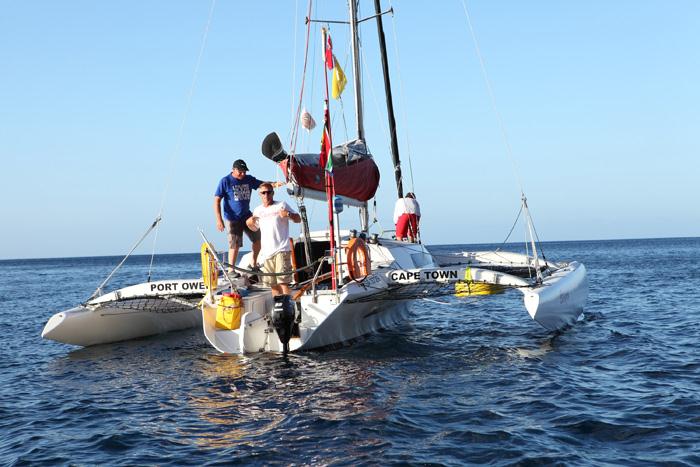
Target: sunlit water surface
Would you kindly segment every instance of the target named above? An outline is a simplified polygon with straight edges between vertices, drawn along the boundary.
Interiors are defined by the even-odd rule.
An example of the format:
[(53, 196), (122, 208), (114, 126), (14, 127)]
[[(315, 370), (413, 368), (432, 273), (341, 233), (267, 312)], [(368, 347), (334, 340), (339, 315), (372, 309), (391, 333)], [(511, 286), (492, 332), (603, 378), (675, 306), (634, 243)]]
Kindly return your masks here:
[[(116, 263), (119, 258), (88, 258), (0, 261), (0, 465), (32, 464), (197, 465), (240, 463), (334, 465), (405, 463), (639, 464), (665, 462), (700, 465), (700, 350), (700, 239), (675, 239), (545, 243), (545, 253), (551, 259), (578, 259), (589, 268), (590, 293), (585, 313), (576, 325), (559, 335), (548, 332), (529, 319), (517, 290), (498, 296), (463, 299), (448, 297), (413, 304), (411, 319), (401, 326), (340, 350), (290, 355), (222, 356), (209, 346), (198, 328), (134, 341), (81, 349), (40, 339), (40, 332), (49, 315), (85, 300)], [(167, 255), (157, 258), (156, 278), (197, 277), (198, 255)], [(149, 258), (136, 257), (127, 264), (114, 286), (144, 281)], [(474, 248), (465, 244), (430, 248), (439, 255)]]

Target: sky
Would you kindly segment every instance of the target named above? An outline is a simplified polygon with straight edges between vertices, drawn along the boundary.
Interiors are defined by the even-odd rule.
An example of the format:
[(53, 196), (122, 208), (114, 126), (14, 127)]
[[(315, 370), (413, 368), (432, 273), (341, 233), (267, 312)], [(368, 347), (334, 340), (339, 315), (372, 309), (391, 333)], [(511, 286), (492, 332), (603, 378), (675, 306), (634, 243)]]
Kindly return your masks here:
[[(519, 211), (521, 187), (525, 194), (541, 241), (700, 236), (700, 162), (700, 1), (591, 0), (587, 2), (459, 0), (429, 2), (382, 0), (395, 13), (384, 17), (405, 187), (415, 192), (422, 209), (421, 235), (426, 244), (498, 243), (506, 237)], [(156, 253), (198, 252), (200, 227), (223, 250), (226, 236), (216, 231), (212, 206), (215, 187), (238, 157), (246, 160), (254, 177), (281, 181), (282, 173), (259, 152), (262, 139), (271, 131), (278, 132), (287, 146), (299, 95), (304, 59), (307, 3), (300, 1), (122, 1), (118, 2), (28, 0), (3, 3), (0, 26), (0, 259), (110, 255), (124, 255), (160, 213), (163, 219), (155, 241)], [(395, 193), (375, 20), (361, 23), (366, 140), (382, 172), (374, 231), (390, 230)], [(320, 124), (313, 132), (301, 134), (296, 151), (317, 152), (320, 146), (323, 80), (318, 23), (311, 28), (303, 104)], [(340, 101), (332, 101), (334, 143), (355, 136), (353, 86), (349, 84)], [(330, 23), (334, 50), (349, 79), (352, 74), (347, 26)], [(313, 7), (314, 19), (346, 20), (345, 2), (323, 1)], [(324, 227), (324, 205), (309, 201), (312, 229)], [(340, 219), (342, 228), (358, 227), (356, 210), (347, 210)], [(466, 4), (487, 75), (485, 80), (465, 12)], [(373, 14), (373, 2), (362, 0), (361, 17)], [(151, 236), (136, 252), (149, 254), (155, 242)], [(522, 241), (525, 228), (518, 227), (510, 240)], [(276, 199), (294, 201), (278, 190)]]

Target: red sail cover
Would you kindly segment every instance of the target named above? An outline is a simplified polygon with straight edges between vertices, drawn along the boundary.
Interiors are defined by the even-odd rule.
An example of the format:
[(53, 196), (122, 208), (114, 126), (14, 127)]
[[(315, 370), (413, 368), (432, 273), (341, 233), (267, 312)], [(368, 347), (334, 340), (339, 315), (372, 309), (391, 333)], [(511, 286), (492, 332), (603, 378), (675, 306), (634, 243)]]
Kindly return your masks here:
[[(354, 141), (334, 148), (332, 153), (334, 185), (336, 194), (341, 195), (361, 201), (367, 201), (373, 197), (378, 187), (380, 178), (379, 170), (371, 155), (367, 152), (364, 143), (360, 141)], [(324, 168), (319, 166), (319, 154), (298, 154), (289, 157), (280, 163), (286, 177), (304, 188), (325, 192), (325, 177)]]

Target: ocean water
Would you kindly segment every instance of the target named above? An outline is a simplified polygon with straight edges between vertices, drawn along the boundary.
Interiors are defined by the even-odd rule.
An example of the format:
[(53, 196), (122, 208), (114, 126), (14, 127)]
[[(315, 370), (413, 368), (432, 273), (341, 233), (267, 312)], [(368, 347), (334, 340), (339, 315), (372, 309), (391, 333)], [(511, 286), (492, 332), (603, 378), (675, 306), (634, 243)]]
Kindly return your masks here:
[[(544, 243), (548, 259), (578, 259), (588, 267), (590, 292), (584, 316), (564, 333), (547, 332), (528, 317), (518, 291), (495, 296), (463, 299), (448, 297), (415, 303), (409, 322), (343, 349), (290, 355), (221, 356), (209, 346), (199, 329), (84, 349), (41, 340), (40, 333), (48, 317), (87, 298), (115, 265), (119, 258), (84, 258), (0, 261), (0, 465), (215, 465), (219, 464), (380, 465), (395, 463), (449, 465), (479, 464), (644, 465), (654, 464), (699, 465), (700, 458), (700, 238)], [(198, 275), (198, 254), (158, 256), (155, 279)], [(148, 258), (137, 257), (129, 261), (113, 286), (144, 281)], [(440, 254), (486, 246), (452, 245), (430, 248)]]

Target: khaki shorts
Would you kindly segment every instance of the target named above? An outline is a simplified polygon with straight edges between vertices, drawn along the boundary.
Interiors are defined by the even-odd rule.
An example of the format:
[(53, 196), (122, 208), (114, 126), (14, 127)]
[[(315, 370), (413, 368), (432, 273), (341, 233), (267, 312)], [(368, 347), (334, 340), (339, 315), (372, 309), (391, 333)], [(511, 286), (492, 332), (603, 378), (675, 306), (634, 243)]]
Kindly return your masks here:
[(243, 241), (243, 233), (244, 231), (252, 243), (260, 240), (260, 231), (253, 231), (249, 228), (244, 220), (231, 221), (227, 220), (225, 222), (227, 228), (228, 234), (229, 248), (231, 249), (235, 247), (242, 247)]
[(291, 273), (292, 269), (291, 260), (291, 251), (279, 252), (265, 260), (261, 271), (268, 273), (288, 273), (287, 275), (275, 276), (262, 276), (263, 282), (266, 286), (271, 286), (279, 284), (287, 284), (291, 283), (292, 279)]

